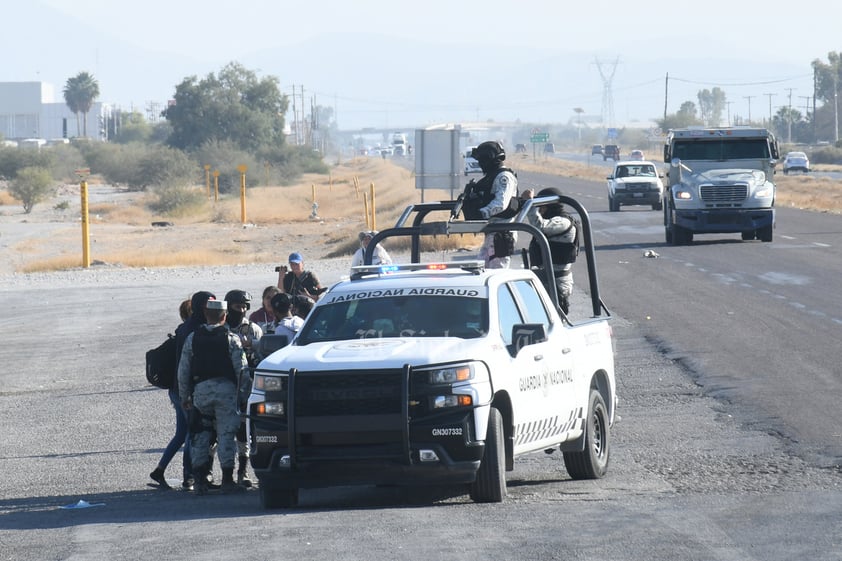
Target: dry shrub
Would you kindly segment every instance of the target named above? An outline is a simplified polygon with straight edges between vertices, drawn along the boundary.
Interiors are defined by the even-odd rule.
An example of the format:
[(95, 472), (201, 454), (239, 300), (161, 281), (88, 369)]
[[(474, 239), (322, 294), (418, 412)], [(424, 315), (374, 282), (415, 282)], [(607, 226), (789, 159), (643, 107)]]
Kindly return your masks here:
[(0, 206), (6, 206), (19, 205), (20, 203), (7, 191), (4, 189), (0, 191)]

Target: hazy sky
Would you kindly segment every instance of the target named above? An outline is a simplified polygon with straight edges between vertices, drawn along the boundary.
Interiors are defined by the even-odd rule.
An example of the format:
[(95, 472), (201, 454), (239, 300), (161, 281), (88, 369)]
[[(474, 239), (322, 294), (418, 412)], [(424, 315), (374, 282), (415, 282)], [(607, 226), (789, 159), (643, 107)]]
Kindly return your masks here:
[[(842, 51), (839, 29), (842, 5), (834, 2), (814, 10), (790, 1), (709, 0), (695, 3), (663, 0), (608, 0), (579, 2), (568, 0), (428, 0), (412, 2), (369, 0), (142, 0), (0, 0), (6, 23), (22, 6), (67, 19), (66, 34), (42, 29), (32, 35), (38, 49), (15, 49), (15, 57), (34, 57), (27, 69), (47, 68), (35, 55), (60, 60), (78, 22), (95, 27), (99, 39), (90, 61), (68, 60), (63, 74), (11, 75), (0, 66), (0, 82), (40, 79), (53, 82), (59, 92), (67, 77), (92, 66), (115, 44), (133, 46), (141, 52), (197, 62), (195, 74), (202, 76), (233, 60), (247, 59), (251, 54), (273, 48), (295, 46), (312, 39), (339, 34), (387, 36), (382, 48), (400, 50), (402, 40), (411, 39), (440, 46), (452, 45), (454, 60), (463, 66), (466, 81), (479, 60), (488, 69), (500, 52), (521, 49), (548, 54), (580, 54), (589, 73), (587, 85), (581, 79), (567, 82), (558, 111), (567, 119), (573, 106), (585, 106), (587, 113), (599, 113), (604, 85), (592, 64), (595, 59), (618, 60), (625, 73), (615, 84), (615, 111), (624, 118), (649, 119), (663, 111), (663, 71), (652, 66), (660, 59), (737, 59), (764, 63), (757, 73), (746, 63), (745, 82), (752, 85), (744, 91), (730, 89), (731, 111), (742, 113), (765, 110), (764, 94), (774, 92), (775, 105), (783, 104), (787, 87), (795, 105), (805, 103), (796, 97), (811, 94), (810, 62), (817, 58), (826, 61), (829, 51)], [(164, 102), (184, 75), (176, 76), (139, 66), (145, 84), (160, 79), (154, 94), (135, 89), (138, 99), (127, 99), (125, 79), (110, 79), (107, 71), (100, 72), (104, 101), (142, 104), (153, 95)], [(443, 119), (451, 116), (441, 107), (449, 103), (464, 108), (466, 99), (477, 106), (469, 111), (478, 118), (489, 118), (481, 107), (493, 105), (501, 120), (520, 116), (513, 110), (507, 112), (498, 98), (493, 103), (459, 85), (449, 97), (437, 86), (435, 103)], [(349, 117), (342, 100), (360, 97), (364, 84), (307, 76), (308, 86), (337, 100), (337, 113)], [(689, 95), (697, 89), (740, 84), (732, 72), (718, 76), (715, 66), (689, 75), (685, 68), (671, 66), (668, 73), (685, 79)], [(360, 68), (358, 74), (374, 82), (371, 66), (379, 64), (379, 53), (347, 51), (332, 55)], [(304, 80), (278, 61), (279, 68), (258, 68), (289, 83)], [(503, 70), (491, 80), (516, 81), (523, 77)], [(381, 86), (370, 97), (404, 96)], [(639, 95), (622, 93), (646, 82), (652, 87)], [(629, 75), (646, 60), (646, 75), (636, 79)], [(337, 62), (320, 53), (310, 66)], [(407, 60), (400, 63), (411, 70), (416, 61)], [(397, 120), (400, 108), (393, 108), (390, 119)], [(538, 96), (535, 92), (524, 91), (523, 97)], [(421, 92), (417, 104), (423, 104), (426, 96)], [(296, 55), (306, 61), (307, 52)], [(427, 119), (439, 117), (434, 110)]]

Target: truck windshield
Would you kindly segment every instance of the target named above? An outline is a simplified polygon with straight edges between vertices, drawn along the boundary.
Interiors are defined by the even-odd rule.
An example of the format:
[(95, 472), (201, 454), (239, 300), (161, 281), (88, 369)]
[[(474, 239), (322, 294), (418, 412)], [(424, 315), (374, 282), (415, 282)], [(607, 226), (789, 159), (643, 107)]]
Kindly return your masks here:
[(295, 345), (305, 345), (316, 342), (389, 337), (445, 337), (478, 338), (488, 332), (487, 300), (482, 298), (445, 296), (398, 296), (364, 299), (357, 299), (316, 306), (298, 335)]
[(764, 138), (757, 139), (700, 140), (675, 141), (672, 151), (672, 157), (684, 160), (704, 160), (719, 161), (741, 159), (770, 159), (770, 153), (768, 141)]

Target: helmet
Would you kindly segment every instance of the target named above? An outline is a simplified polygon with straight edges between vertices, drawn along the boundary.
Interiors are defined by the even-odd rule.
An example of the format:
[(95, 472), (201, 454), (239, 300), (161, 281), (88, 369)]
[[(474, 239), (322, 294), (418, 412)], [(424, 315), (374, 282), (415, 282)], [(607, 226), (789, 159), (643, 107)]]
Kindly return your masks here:
[(472, 157), (479, 162), (487, 162), (491, 161), (500, 162), (504, 161), (506, 156), (502, 144), (496, 141), (485, 141), (472, 150)]
[[(549, 218), (557, 216), (560, 216), (563, 211), (563, 205), (559, 202), (556, 202), (542, 207), (542, 216), (545, 218)], [(535, 196), (536, 198), (554, 196), (562, 196), (563, 194), (560, 188), (554, 187), (550, 187), (540, 190)]]
[(549, 187), (543, 189), (536, 194), (535, 197), (559, 196), (563, 195), (562, 190), (556, 187)]
[(247, 310), (250, 308), (251, 296), (249, 292), (241, 290), (230, 290), (225, 296), (224, 301), (231, 303), (236, 303), (245, 304)]

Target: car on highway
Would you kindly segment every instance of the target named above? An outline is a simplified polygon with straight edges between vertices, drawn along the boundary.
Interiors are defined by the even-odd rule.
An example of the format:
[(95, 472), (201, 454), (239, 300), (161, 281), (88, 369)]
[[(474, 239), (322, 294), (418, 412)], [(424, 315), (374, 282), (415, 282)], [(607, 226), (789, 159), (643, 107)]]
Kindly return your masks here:
[(786, 175), (792, 172), (797, 172), (810, 173), (810, 166), (809, 159), (804, 152), (793, 151), (786, 154), (783, 164), (783, 173)]
[(616, 163), (612, 174), (607, 179), (609, 209), (612, 213), (619, 211), (621, 206), (642, 205), (650, 205), (652, 210), (663, 210), (664, 185), (662, 181), (663, 173), (659, 173), (654, 163), (647, 161), (625, 160)]
[(609, 158), (616, 161), (620, 160), (620, 149), (618, 145), (610, 144), (605, 145), (603, 153), (603, 160), (605, 161)]
[(464, 175), (467, 176), (472, 173), (482, 173), (479, 163), (473, 156), (473, 150), (477, 147), (473, 146), (467, 148), (464, 155)]
[(632, 150), (629, 154), (629, 160), (643, 161), (645, 158), (644, 154), (642, 150), (634, 149), (636, 150)]
[(602, 155), (603, 153), (604, 148), (602, 144), (594, 144), (592, 147), (591, 155)]

